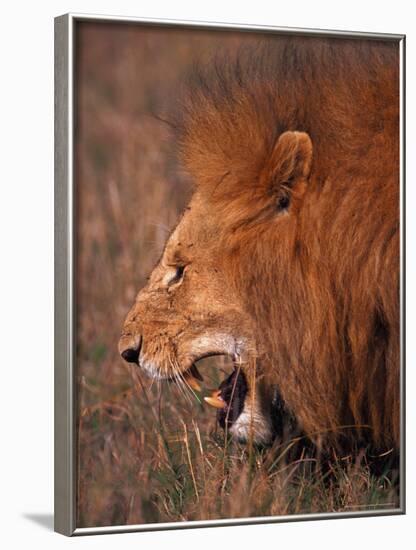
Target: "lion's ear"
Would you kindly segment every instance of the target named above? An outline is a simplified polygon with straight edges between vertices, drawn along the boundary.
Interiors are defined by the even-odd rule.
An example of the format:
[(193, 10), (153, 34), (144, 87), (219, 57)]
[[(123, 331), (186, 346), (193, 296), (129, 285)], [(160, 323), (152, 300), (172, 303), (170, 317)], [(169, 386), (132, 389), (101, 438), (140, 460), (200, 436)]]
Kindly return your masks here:
[(292, 131), (285, 131), (278, 139), (274, 148), (267, 167), (267, 174), (268, 184), (276, 193), (284, 208), (288, 207), (291, 195), (295, 195), (299, 198), (304, 192), (311, 168), (313, 147), (311, 140), (308, 134), (304, 132)]

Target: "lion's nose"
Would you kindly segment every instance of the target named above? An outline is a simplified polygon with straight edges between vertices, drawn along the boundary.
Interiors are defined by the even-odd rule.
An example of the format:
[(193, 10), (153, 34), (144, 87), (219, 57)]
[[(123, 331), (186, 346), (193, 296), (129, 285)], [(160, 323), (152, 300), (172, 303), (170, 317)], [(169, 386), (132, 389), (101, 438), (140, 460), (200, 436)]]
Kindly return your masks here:
[(124, 360), (130, 363), (138, 363), (140, 352), (142, 340), (143, 339), (139, 338), (133, 343), (131, 343), (122, 350), (120, 352), (121, 355)]

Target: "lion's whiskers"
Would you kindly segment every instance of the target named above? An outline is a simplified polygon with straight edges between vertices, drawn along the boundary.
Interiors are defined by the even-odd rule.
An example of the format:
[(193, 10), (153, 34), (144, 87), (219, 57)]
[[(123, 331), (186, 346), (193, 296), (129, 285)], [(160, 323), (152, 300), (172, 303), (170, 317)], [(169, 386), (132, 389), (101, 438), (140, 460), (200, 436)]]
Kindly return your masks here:
[(182, 393), (184, 397), (188, 400), (189, 404), (191, 401), (187, 392), (186, 391), (185, 382), (181, 374), (179, 369), (179, 365), (175, 362), (173, 361), (171, 357), (169, 357), (169, 362), (173, 371), (175, 382), (176, 382), (179, 389)]
[[(189, 384), (183, 374), (180, 370), (179, 365), (177, 365), (179, 375), (184, 385), (185, 391), (186, 389), (187, 388), (192, 395), (194, 397), (199, 401), (198, 397), (194, 390), (193, 389)], [(188, 394), (188, 398), (189, 400), (189, 396)]]

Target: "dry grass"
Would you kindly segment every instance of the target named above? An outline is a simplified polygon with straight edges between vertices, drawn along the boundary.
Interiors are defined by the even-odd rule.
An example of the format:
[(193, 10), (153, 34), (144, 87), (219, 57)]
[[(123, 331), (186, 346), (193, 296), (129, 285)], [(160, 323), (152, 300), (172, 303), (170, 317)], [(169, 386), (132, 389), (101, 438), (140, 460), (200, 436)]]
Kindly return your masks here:
[[(76, 161), (78, 224), (77, 302), (78, 306), (77, 367), (79, 390), (78, 459), (78, 526), (175, 521), (370, 509), (397, 506), (397, 495), (388, 478), (372, 476), (362, 457), (334, 460), (332, 472), (324, 472), (306, 455), (295, 461), (287, 460), (286, 448), (250, 449), (224, 440), (224, 433), (216, 429), (215, 414), (195, 399), (187, 401), (175, 385), (159, 386), (141, 378), (137, 368), (128, 366), (118, 357), (117, 344), (123, 320), (135, 296), (158, 257), (168, 234), (189, 196), (189, 184), (174, 160), (166, 126), (152, 115), (162, 112), (180, 87), (181, 77), (196, 57), (209, 57), (219, 47), (235, 47), (242, 40), (240, 35), (150, 30), (113, 25), (83, 23), (78, 46), (78, 107)], [(204, 372), (208, 386), (215, 387), (224, 376), (217, 367), (228, 368), (226, 364), (208, 362)]]

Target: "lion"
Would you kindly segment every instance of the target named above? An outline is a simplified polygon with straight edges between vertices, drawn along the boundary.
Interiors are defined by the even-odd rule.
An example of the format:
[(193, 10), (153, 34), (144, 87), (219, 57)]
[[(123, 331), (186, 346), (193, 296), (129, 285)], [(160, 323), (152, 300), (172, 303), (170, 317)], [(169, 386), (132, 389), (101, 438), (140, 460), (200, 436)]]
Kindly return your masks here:
[(141, 289), (125, 321), (118, 348), (123, 358), (136, 364), (152, 378), (174, 380), (198, 390), (201, 377), (195, 363), (204, 358), (223, 354), (232, 358), (236, 373), (205, 401), (219, 408), (223, 424), (235, 438), (265, 444), (272, 442), (277, 427), (289, 417), (309, 440), (321, 445), (337, 444), (344, 437), (366, 441), (378, 449), (400, 448), (400, 309), (399, 46), (393, 42), (357, 39), (280, 36), (272, 38), (254, 48), (213, 60), (212, 66), (198, 69), (190, 80), (174, 126), (181, 160), (195, 184), (192, 199), (183, 213), (145, 287)]

